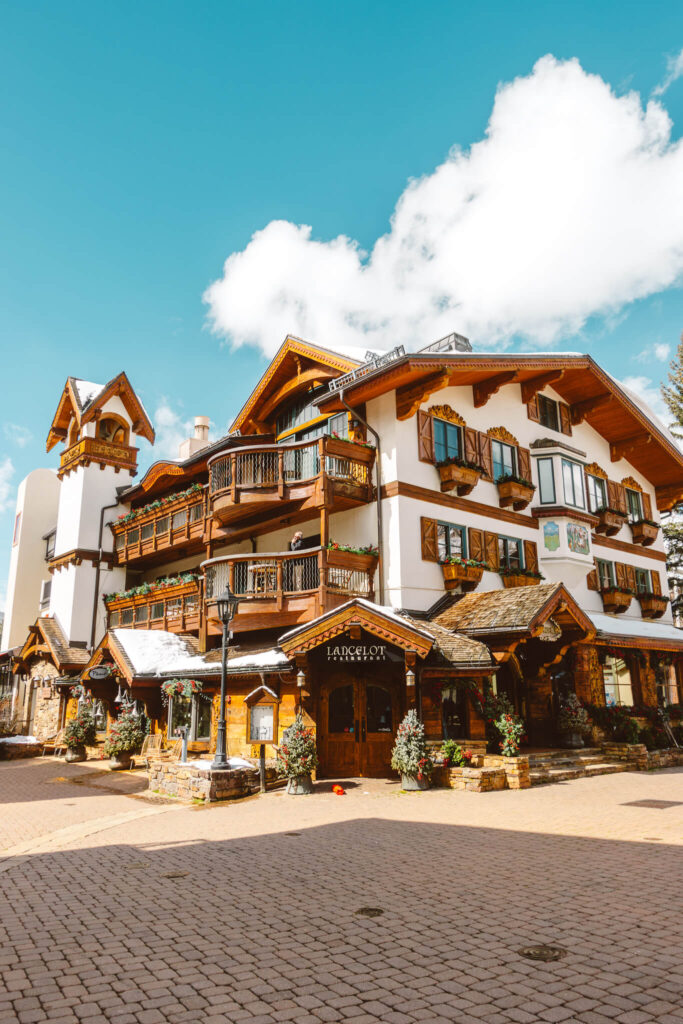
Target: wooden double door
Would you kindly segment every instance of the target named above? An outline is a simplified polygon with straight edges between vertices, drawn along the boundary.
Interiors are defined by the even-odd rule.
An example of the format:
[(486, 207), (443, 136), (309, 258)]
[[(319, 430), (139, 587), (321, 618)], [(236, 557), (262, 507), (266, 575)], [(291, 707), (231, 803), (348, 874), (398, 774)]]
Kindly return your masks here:
[(392, 775), (390, 762), (400, 711), (396, 686), (379, 676), (366, 672), (362, 675), (351, 673), (335, 674), (321, 683), (318, 725), (317, 730), (321, 777), (383, 777)]

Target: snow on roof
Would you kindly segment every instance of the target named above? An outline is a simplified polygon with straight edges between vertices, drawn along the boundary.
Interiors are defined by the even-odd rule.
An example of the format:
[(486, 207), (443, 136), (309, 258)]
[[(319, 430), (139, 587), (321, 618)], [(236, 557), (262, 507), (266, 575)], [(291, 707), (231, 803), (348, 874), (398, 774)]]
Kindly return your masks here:
[(0, 743), (9, 744), (20, 744), (31, 745), (38, 744), (42, 742), (31, 735), (14, 735), (0, 738)]
[(683, 646), (683, 630), (670, 624), (655, 622), (632, 618), (626, 618), (622, 615), (615, 616), (590, 611), (586, 613), (600, 632), (610, 634), (628, 637), (667, 641), (676, 641)]
[(273, 648), (268, 650), (249, 653), (228, 659), (228, 671), (238, 671), (245, 668), (261, 669), (270, 668), (289, 668), (291, 667), (288, 657), (278, 648)]
[(103, 389), (103, 385), (75, 378), (71, 378), (77, 394), (78, 399), (82, 409)]
[(202, 656), (193, 653), (186, 642), (181, 636), (162, 630), (140, 630), (119, 628), (112, 630), (116, 642), (120, 645), (131, 664), (136, 675), (145, 676), (163, 676), (186, 671), (192, 672), (210, 669), (215, 672), (215, 666), (208, 666)]

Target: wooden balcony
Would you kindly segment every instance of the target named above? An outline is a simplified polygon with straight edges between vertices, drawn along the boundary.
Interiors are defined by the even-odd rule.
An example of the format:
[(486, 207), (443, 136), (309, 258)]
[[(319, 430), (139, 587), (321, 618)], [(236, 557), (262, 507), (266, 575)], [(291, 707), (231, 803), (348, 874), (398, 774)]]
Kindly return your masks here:
[[(108, 617), (108, 629), (116, 628), (159, 629), (179, 633), (198, 631), (202, 620), (202, 588), (200, 579), (191, 579), (167, 585), (155, 586), (151, 584), (147, 592), (129, 593), (106, 601)], [(144, 588), (136, 588), (139, 592)]]
[(233, 555), (212, 559), (204, 563), (207, 626), (209, 634), (218, 634), (222, 630), (216, 614), (215, 601), (227, 584), (241, 598), (237, 613), (231, 624), (233, 632), (270, 628), (284, 629), (311, 620), (357, 596), (374, 600), (374, 576), (377, 563), (376, 556), (333, 550), (318, 547), (294, 552)]
[(329, 436), (324, 436), (314, 440), (284, 445), (272, 444), (241, 449), (217, 456), (210, 463), (210, 506), (214, 519), (223, 526), (276, 510), (278, 515), (285, 511), (298, 511), (323, 507), (337, 511), (369, 502), (373, 498), (372, 470), (376, 454), (373, 447)]
[(117, 565), (135, 565), (142, 562), (151, 565), (168, 559), (170, 555), (177, 557), (202, 551), (206, 512), (206, 490), (202, 488), (193, 488), (174, 499), (151, 503), (155, 506), (141, 510), (131, 518), (123, 517), (111, 526), (115, 541), (115, 557)]
[(62, 477), (80, 465), (87, 466), (93, 462), (102, 466), (110, 465), (118, 472), (123, 469), (135, 472), (137, 463), (138, 448), (113, 443), (97, 438), (85, 437), (69, 447), (61, 454), (58, 476)]

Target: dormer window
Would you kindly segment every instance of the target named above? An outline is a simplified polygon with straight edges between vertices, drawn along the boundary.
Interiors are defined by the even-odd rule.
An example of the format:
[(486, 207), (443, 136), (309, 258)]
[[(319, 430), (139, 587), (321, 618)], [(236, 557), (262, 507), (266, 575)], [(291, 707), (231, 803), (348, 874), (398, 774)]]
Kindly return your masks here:
[(102, 440), (112, 443), (121, 444), (126, 444), (127, 440), (127, 430), (119, 421), (109, 417), (100, 419), (97, 430), (97, 437)]
[(462, 428), (454, 423), (435, 417), (433, 421), (434, 439), (434, 454), (436, 463), (444, 462), (450, 459), (462, 457)]

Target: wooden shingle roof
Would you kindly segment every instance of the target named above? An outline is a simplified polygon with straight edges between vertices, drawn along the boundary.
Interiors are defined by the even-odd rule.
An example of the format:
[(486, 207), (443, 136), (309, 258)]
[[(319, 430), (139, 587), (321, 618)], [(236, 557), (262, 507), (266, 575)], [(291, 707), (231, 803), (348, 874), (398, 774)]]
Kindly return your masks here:
[(488, 636), (507, 633), (534, 635), (552, 615), (556, 618), (569, 619), (587, 635), (594, 635), (595, 627), (562, 584), (541, 584), (484, 592), (475, 592), (468, 594), (451, 607), (438, 614), (434, 619), (435, 623), (448, 629), (475, 635)]

